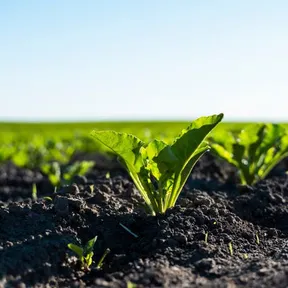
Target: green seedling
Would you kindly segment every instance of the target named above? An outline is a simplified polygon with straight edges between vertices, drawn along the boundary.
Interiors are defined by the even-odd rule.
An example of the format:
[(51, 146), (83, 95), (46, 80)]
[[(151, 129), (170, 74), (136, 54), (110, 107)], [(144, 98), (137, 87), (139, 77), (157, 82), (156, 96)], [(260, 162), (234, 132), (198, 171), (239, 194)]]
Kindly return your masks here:
[(57, 187), (61, 185), (70, 184), (72, 180), (75, 175), (83, 176), (95, 165), (95, 161), (77, 161), (71, 165), (67, 166), (65, 170), (63, 172), (59, 163), (59, 162), (54, 162), (42, 164), (41, 167), (41, 171), (47, 175), (50, 181), (53, 185), (53, 186)]
[(49, 181), (51, 182), (54, 187), (56, 187), (60, 185), (61, 179), (61, 170), (60, 165), (59, 163), (54, 161), (55, 162), (49, 162), (41, 165), (41, 171), (48, 176)]
[(109, 170), (105, 175), (106, 180), (107, 179), (110, 179), (111, 178)]
[(95, 164), (95, 162), (93, 161), (77, 161), (71, 165), (69, 165), (63, 173), (63, 178), (66, 182), (66, 183), (70, 184), (74, 176), (78, 175), (80, 176), (84, 176)]
[(93, 259), (92, 259), (94, 254), (93, 249), (95, 244), (97, 240), (97, 236), (95, 236), (95, 237), (89, 240), (84, 247), (79, 246), (71, 243), (68, 244), (68, 248), (72, 250), (72, 251), (76, 253), (81, 263), (83, 269), (85, 270), (89, 270), (89, 268), (92, 263)]
[(135, 185), (141, 194), (146, 204), (147, 210), (153, 215), (160, 213), (165, 213), (167, 209), (174, 207), (181, 191), (194, 166), (203, 154), (210, 148), (204, 140), (211, 131), (223, 118), (223, 114), (219, 114), (206, 117), (202, 117), (192, 122), (190, 126), (183, 130), (179, 137), (177, 137), (171, 145), (165, 143), (164, 141), (155, 139), (147, 144), (142, 141), (133, 135), (125, 133), (120, 133), (113, 131), (92, 131), (92, 135), (98, 141), (109, 148), (118, 156), (120, 161), (124, 166), (133, 180)]
[(32, 199), (35, 201), (37, 201), (38, 198), (37, 193), (37, 187), (35, 183), (33, 183), (32, 188)]
[(229, 242), (228, 245), (228, 249), (231, 256), (233, 256), (233, 247), (232, 242)]
[(128, 281), (127, 284), (127, 288), (137, 288), (137, 285), (134, 283), (130, 281)]
[(208, 232), (205, 233), (205, 238), (204, 239), (205, 243), (208, 243)]
[(110, 249), (108, 248), (107, 248), (100, 259), (96, 267), (97, 269), (101, 269), (103, 265), (104, 260), (109, 253), (110, 253)]
[[(79, 246), (72, 243), (70, 243), (66, 246), (70, 249), (75, 253), (76, 253), (81, 263), (82, 267), (82, 269), (87, 270), (85, 271), (89, 270), (93, 260), (94, 251), (93, 253), (94, 246), (97, 240), (97, 236), (95, 236), (95, 237), (89, 240), (84, 247)], [(110, 250), (111, 249), (107, 248), (97, 264), (96, 268), (99, 269), (102, 267), (104, 259), (109, 254)]]
[(246, 260), (247, 258), (248, 260), (248, 255), (249, 254), (245, 253), (241, 255), (244, 257), (242, 258)]
[(27, 167), (30, 159), (28, 154), (25, 150), (26, 146), (25, 148), (24, 145), (22, 145), (19, 147), (23, 146), (22, 150), (21, 148), (17, 151), (11, 156), (11, 159), (14, 164), (19, 167)]
[(268, 174), (275, 166), (279, 162), (288, 155), (288, 135), (286, 129), (280, 125), (276, 124), (255, 124), (249, 126), (236, 135), (230, 132), (220, 133), (216, 134), (210, 139), (211, 141), (212, 152), (237, 167), (240, 177), (241, 183), (244, 185), (253, 185), (258, 181), (265, 178)]
[(257, 245), (260, 245), (260, 241), (258, 233), (256, 233), (255, 236), (255, 238)]
[(90, 184), (92, 185), (89, 185), (91, 193), (94, 193), (94, 184)]

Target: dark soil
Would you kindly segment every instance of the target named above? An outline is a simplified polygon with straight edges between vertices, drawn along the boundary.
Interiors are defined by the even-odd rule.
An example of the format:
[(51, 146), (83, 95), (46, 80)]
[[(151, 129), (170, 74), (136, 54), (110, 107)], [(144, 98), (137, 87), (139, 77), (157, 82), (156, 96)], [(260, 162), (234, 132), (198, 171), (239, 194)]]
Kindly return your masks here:
[[(74, 181), (77, 185), (65, 186), (55, 194), (47, 178), (39, 172), (16, 168), (11, 164), (3, 165), (0, 169), (0, 252), (0, 287), (127, 287), (129, 281), (137, 285), (133, 287), (288, 287), (288, 176), (284, 173), (285, 163), (274, 169), (267, 179), (252, 187), (240, 186), (235, 169), (224, 162), (218, 160), (207, 154), (202, 158), (193, 171), (175, 207), (163, 215), (154, 217), (146, 215), (139, 204), (141, 198), (125, 171), (114, 161), (104, 161), (85, 177), (75, 177)], [(67, 243), (84, 243), (96, 235), (99, 236), (94, 248), (93, 264), (90, 271), (82, 271), (74, 253), (67, 248)], [(96, 269), (96, 265), (106, 248), (111, 250), (104, 262), (102, 269)], [(38, 193), (38, 201), (31, 201), (32, 183), (37, 183)], [(131, 230), (135, 236), (124, 229), (120, 223)], [(106, 179), (106, 171), (110, 171), (111, 179)], [(52, 201), (40, 196), (51, 196)]]

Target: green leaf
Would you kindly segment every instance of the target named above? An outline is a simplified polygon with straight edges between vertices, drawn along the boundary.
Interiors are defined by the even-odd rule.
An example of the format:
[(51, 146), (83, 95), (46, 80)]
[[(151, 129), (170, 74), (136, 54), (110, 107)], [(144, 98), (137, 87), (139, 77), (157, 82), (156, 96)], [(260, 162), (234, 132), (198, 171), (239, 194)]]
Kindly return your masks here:
[(86, 244), (84, 248), (84, 256), (89, 255), (93, 250), (95, 244), (97, 240), (97, 236), (95, 236), (95, 237), (89, 240)]
[(77, 254), (79, 258), (83, 257), (83, 248), (79, 246), (72, 243), (70, 243), (67, 245), (69, 249), (70, 249), (75, 253)]
[(142, 155), (145, 144), (141, 140), (134, 136), (129, 134), (123, 133), (118, 133), (114, 131), (106, 130), (108, 131), (99, 131), (95, 130), (90, 134), (104, 145), (111, 149), (115, 154), (119, 156), (121, 162), (129, 173), (134, 182), (152, 213), (154, 210), (153, 205), (151, 201), (149, 196), (152, 194), (151, 188), (148, 181), (149, 176), (148, 171), (144, 169), (144, 160)]
[(167, 147), (167, 144), (164, 142), (156, 139), (152, 141), (147, 145), (145, 151), (143, 148), (142, 150), (142, 154), (144, 159), (147, 158), (147, 166), (148, 170), (150, 170), (153, 176), (154, 177), (158, 180), (160, 179), (161, 173), (158, 168), (157, 164), (154, 160), (154, 157), (158, 156), (158, 155), (163, 149)]
[(225, 159), (230, 163), (234, 165), (237, 165), (234, 159), (233, 158), (233, 153), (232, 153), (224, 148), (221, 144), (215, 143), (211, 143), (210, 146), (211, 144), (212, 151), (220, 156), (220, 157)]
[(70, 165), (69, 165), (63, 175), (63, 177), (67, 182), (71, 181), (74, 176), (77, 175), (84, 176), (95, 164), (95, 162), (93, 161), (77, 161)]
[(171, 146), (164, 147), (154, 161), (159, 164), (158, 166), (162, 175), (166, 178), (166, 174), (168, 174), (170, 178), (174, 180), (173, 186), (169, 196), (166, 196), (168, 200), (167, 208), (174, 206), (177, 199), (192, 169), (201, 156), (209, 149), (209, 146), (203, 142), (207, 136), (212, 130), (223, 118), (223, 114), (222, 114), (199, 118), (192, 122), (188, 128), (183, 130), (179, 137), (175, 139)]
[(85, 258), (85, 262), (87, 267), (89, 268), (91, 265), (93, 261), (93, 257), (94, 253), (92, 252), (90, 252)]
[(119, 133), (112, 131), (106, 130), (108, 131), (100, 131), (94, 130), (91, 135), (118, 155), (122, 158), (126, 165), (137, 173), (140, 172), (142, 165), (142, 158), (140, 152), (141, 147), (145, 144), (141, 140), (134, 136), (129, 134), (123, 133)]
[(37, 188), (36, 183), (33, 183), (32, 186), (32, 198), (35, 202), (36, 201), (38, 197), (37, 196)]
[(125, 288), (137, 288), (137, 285), (135, 283), (128, 281), (127, 283), (127, 287)]
[(59, 163), (54, 161), (55, 162), (48, 163), (44, 163), (46, 164), (41, 165), (41, 171), (47, 175), (50, 181), (54, 186), (58, 186), (60, 184), (61, 178), (61, 170), (60, 165)]
[(26, 167), (28, 165), (29, 161), (28, 153), (24, 150), (21, 150), (12, 156), (12, 160), (16, 166), (22, 167)]
[(174, 206), (183, 188), (193, 168), (202, 155), (209, 149), (209, 147), (203, 145), (201, 148), (197, 149), (185, 164), (180, 171), (176, 174), (175, 179), (175, 180), (170, 198), (167, 202), (166, 207), (169, 208)]

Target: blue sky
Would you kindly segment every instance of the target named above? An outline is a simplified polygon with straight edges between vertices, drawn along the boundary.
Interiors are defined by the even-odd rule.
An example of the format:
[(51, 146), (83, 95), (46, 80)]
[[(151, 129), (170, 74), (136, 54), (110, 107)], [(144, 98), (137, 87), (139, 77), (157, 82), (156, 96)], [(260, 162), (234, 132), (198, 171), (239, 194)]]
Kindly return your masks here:
[(199, 116), (224, 112), (226, 120), (288, 121), (288, 1), (284, 0), (267, 1), (195, 0), (147, 0), (143, 1), (127, 0), (82, 0), (51, 0), (47, 1), (31, 0), (0, 0), (0, 120), (64, 120), (177, 119), (189, 120)]

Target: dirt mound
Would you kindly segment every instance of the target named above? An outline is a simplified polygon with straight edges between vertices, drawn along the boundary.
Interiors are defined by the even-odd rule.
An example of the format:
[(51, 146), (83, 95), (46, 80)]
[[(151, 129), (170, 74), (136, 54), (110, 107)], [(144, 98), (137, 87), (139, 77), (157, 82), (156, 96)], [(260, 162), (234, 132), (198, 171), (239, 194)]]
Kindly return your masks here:
[[(37, 201), (31, 201), (31, 184), (37, 182), (39, 186), (48, 184), (46, 177), (36, 172), (20, 169), (7, 165), (1, 167), (0, 172), (1, 187), (0, 192), (0, 270), (2, 287), (126, 287), (130, 281), (140, 287), (288, 287), (288, 207), (288, 175), (275, 173), (265, 180), (252, 187), (243, 187), (237, 183), (237, 176), (234, 168), (214, 158), (210, 155), (205, 155), (196, 166), (175, 207), (167, 211), (166, 215), (148, 216), (141, 209), (141, 198), (127, 174), (120, 167), (109, 168), (111, 178), (107, 179), (105, 165), (92, 171), (84, 177), (75, 179), (78, 184), (64, 188), (55, 193), (49, 188), (42, 190)], [(94, 248), (93, 264), (90, 272), (81, 271), (74, 253), (67, 248), (68, 243), (83, 243), (97, 235), (98, 239)], [(107, 257), (101, 270), (96, 269), (96, 264), (107, 247), (111, 250)], [(43, 195), (50, 196), (52, 200), (39, 198)]]

